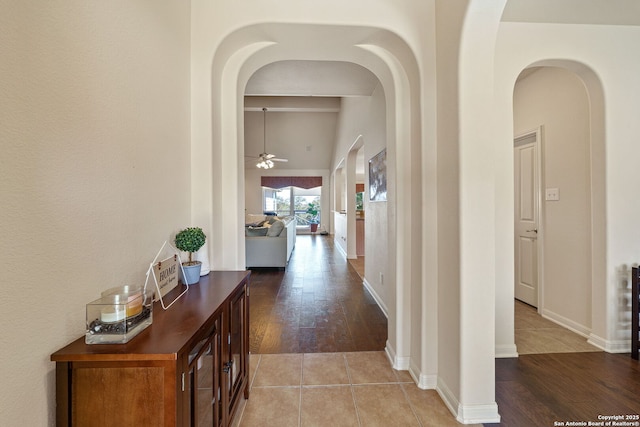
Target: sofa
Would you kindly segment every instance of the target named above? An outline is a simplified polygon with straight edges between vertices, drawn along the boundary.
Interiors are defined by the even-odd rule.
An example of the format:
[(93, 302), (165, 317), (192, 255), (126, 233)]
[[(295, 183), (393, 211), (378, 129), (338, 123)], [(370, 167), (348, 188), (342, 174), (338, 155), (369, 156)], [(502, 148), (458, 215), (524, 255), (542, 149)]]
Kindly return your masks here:
[(290, 258), (292, 252), (295, 246), (296, 238), (296, 221), (295, 217), (290, 217), (280, 218), (272, 216), (258, 215), (247, 215), (245, 222), (245, 246), (246, 268), (259, 267), (270, 267), (285, 268)]

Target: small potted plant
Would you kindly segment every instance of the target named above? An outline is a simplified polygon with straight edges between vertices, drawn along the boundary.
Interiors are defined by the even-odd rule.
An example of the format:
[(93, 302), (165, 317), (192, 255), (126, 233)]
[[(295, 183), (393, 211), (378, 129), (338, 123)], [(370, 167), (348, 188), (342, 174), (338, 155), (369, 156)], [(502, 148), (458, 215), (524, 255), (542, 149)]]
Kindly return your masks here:
[(205, 243), (206, 237), (202, 229), (198, 227), (190, 227), (180, 231), (176, 234), (175, 241), (176, 248), (189, 253), (189, 261), (182, 263), (184, 274), (183, 278), (186, 284), (190, 285), (198, 283), (200, 275), (202, 263), (199, 261), (194, 261), (192, 255), (200, 249)]
[(309, 220), (311, 232), (316, 232), (318, 227), (318, 207), (315, 203), (311, 202), (309, 204), (306, 212), (311, 216)]

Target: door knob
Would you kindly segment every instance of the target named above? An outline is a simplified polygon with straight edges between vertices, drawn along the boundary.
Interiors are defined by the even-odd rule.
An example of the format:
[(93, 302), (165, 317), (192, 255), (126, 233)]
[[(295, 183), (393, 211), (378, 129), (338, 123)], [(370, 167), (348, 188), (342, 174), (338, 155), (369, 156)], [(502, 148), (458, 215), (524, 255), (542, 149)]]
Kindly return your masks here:
[(527, 230), (525, 231), (528, 232), (535, 232), (537, 235), (538, 230), (536, 227), (535, 229)]

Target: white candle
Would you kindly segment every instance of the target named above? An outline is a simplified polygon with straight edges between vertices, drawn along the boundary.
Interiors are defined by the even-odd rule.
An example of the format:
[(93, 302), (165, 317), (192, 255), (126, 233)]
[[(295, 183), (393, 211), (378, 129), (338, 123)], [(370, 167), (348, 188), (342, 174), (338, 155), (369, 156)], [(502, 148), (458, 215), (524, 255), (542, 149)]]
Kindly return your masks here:
[(114, 305), (112, 306), (107, 306), (101, 310), (101, 321), (110, 323), (111, 322), (115, 322), (123, 320), (126, 316), (126, 312), (124, 306)]

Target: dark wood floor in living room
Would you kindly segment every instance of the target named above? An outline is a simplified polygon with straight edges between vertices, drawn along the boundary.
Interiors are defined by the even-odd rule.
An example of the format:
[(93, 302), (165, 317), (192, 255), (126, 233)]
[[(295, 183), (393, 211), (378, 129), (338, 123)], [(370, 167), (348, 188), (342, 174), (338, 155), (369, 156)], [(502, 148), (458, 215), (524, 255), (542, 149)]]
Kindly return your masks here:
[(268, 269), (252, 269), (250, 289), (250, 350), (252, 354), (286, 353), (315, 353), (383, 350), (387, 339), (387, 320), (373, 298), (363, 286), (362, 279), (341, 253), (334, 248), (332, 236), (312, 235), (302, 235), (297, 237), (296, 245), (286, 270)]

